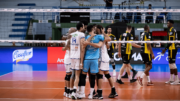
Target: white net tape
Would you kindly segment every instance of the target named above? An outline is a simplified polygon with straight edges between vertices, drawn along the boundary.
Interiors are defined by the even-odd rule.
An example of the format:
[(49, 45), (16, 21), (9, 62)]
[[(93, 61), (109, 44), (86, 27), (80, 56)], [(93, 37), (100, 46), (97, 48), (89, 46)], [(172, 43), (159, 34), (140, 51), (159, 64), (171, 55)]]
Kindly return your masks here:
[[(0, 40), (0, 42), (7, 42), (12, 43), (10, 42), (21, 43), (63, 43), (66, 41), (55, 41), (47, 40), (43, 41), (37, 40)], [(110, 41), (110, 43), (180, 43), (180, 41)]]
[(1, 7), (0, 12), (91, 12), (95, 13), (104, 12), (163, 12), (176, 13), (180, 12), (180, 9), (137, 9), (139, 10), (135, 9), (24, 9), (8, 8), (2, 8)]

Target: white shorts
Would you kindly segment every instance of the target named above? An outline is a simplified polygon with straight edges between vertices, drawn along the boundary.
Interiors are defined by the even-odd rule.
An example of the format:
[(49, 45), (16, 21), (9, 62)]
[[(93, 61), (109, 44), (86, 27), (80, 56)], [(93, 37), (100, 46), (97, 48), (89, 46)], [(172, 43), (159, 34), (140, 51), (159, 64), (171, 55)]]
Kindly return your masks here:
[(99, 69), (102, 71), (109, 71), (109, 62), (105, 62), (99, 61)]
[(71, 71), (71, 64), (65, 64), (66, 73), (70, 73)]
[(84, 68), (80, 68), (80, 59), (71, 59), (71, 66), (72, 70), (79, 70)]

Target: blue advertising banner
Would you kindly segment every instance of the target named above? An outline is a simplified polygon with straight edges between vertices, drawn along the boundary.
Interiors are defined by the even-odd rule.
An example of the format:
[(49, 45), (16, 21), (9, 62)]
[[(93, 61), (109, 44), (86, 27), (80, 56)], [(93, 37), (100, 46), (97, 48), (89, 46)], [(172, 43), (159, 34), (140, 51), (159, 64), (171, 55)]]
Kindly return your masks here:
[[(153, 52), (155, 56), (155, 59), (151, 62), (154, 64), (168, 64), (168, 49), (164, 55), (161, 54), (162, 50), (160, 50), (164, 48), (153, 48)], [(143, 60), (141, 55), (140, 52), (141, 49), (135, 48), (133, 48), (132, 58), (131, 59), (130, 63), (133, 64), (143, 64)], [(122, 59), (118, 57), (118, 53), (116, 49), (115, 51), (114, 58), (116, 64), (122, 64)], [(179, 47), (176, 57), (176, 64), (180, 64), (180, 49)]]
[(18, 64), (23, 63), (23, 64), (26, 63), (24, 64), (29, 63), (47, 63), (47, 47), (0, 47), (0, 63), (16, 63)]

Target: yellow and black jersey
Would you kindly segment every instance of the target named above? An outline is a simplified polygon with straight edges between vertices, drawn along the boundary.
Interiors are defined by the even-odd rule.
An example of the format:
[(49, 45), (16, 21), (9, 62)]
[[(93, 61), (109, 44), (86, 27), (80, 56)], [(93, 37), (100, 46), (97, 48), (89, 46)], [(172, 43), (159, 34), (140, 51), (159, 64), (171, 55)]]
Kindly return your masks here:
[[(168, 32), (168, 40), (170, 41), (174, 41), (178, 40), (177, 34), (176, 30), (172, 27), (171, 27)], [(166, 49), (172, 50), (176, 50), (177, 49), (176, 45), (178, 44), (173, 43), (171, 43), (167, 45)]]
[[(141, 35), (141, 41), (151, 41), (151, 37), (152, 37), (150, 33), (146, 32), (143, 32)], [(147, 43), (142, 43), (141, 46), (142, 46), (141, 50), (141, 54), (142, 53), (150, 54), (150, 51), (147, 46)]]
[[(111, 43), (109, 47), (111, 48), (108, 50), (112, 50), (112, 52), (115, 48), (115, 43)], [(116, 41), (116, 39), (115, 35), (111, 34), (109, 36), (111, 39), (111, 41)]]
[[(124, 54), (131, 54), (131, 52), (132, 48), (131, 43), (122, 43), (121, 46), (121, 53)], [(123, 41), (133, 41), (134, 39), (134, 38), (133, 34), (127, 33), (127, 32), (120, 35), (120, 40)]]

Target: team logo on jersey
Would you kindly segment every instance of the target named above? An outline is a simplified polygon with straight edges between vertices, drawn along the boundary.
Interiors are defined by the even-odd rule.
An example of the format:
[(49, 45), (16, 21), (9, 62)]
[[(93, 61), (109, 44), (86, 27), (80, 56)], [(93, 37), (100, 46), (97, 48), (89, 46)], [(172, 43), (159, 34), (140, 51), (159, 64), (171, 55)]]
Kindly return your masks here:
[(172, 35), (173, 33), (174, 32), (169, 32), (169, 35)]
[(19, 62), (22, 61), (27, 61), (31, 58), (33, 57), (33, 48), (29, 48), (31, 49), (19, 49), (14, 51), (12, 55), (13, 61), (14, 62), (15, 60), (17, 64)]
[(127, 36), (127, 33), (124, 33), (123, 36)]
[(72, 37), (72, 43), (76, 43), (76, 38), (74, 37)]
[(91, 40), (95, 40), (94, 36)]

